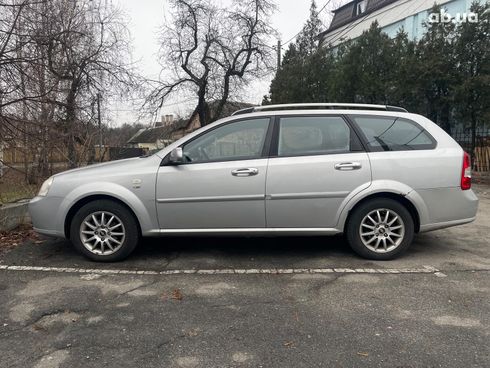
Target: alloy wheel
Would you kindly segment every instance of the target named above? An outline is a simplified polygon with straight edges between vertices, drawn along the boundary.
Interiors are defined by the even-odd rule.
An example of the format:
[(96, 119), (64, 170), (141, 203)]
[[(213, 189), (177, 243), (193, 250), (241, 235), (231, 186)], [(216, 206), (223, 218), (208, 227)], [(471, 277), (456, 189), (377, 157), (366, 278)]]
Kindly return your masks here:
[(86, 249), (95, 254), (102, 255), (109, 255), (118, 251), (122, 246), (126, 236), (125, 226), (118, 216), (108, 211), (98, 211), (88, 215), (81, 224), (80, 229), (80, 238), (82, 243)]
[(366, 215), (361, 222), (359, 232), (361, 240), (365, 247), (376, 253), (384, 253), (391, 252), (400, 245), (404, 238), (405, 232), (405, 225), (400, 215), (391, 209), (381, 208), (373, 210)]

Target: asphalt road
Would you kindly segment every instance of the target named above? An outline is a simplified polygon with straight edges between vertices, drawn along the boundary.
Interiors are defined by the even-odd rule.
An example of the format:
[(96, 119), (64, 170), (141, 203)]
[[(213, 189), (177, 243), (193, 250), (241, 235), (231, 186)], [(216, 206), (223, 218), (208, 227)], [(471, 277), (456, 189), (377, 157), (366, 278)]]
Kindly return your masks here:
[(116, 264), (97, 264), (89, 262), (74, 252), (68, 243), (61, 241), (48, 241), (42, 244), (25, 243), (0, 257), (0, 367), (372, 367), (489, 367), (490, 356), (490, 187), (476, 187), (481, 200), (478, 220), (472, 224), (419, 235), (410, 250), (400, 259), (387, 262), (367, 261), (356, 257), (341, 238), (169, 238), (145, 241), (130, 259)]

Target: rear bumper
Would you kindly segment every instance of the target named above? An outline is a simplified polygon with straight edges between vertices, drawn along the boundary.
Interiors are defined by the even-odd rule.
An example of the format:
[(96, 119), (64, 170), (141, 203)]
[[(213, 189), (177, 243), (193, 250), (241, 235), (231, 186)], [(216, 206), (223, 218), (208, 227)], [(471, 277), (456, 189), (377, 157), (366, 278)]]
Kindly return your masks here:
[(53, 237), (65, 237), (64, 230), (64, 221), (60, 219), (59, 212), (60, 206), (64, 198), (47, 196), (45, 197), (41, 197), (37, 196), (30, 201), (28, 207), (34, 230), (35, 231), (41, 234)]
[(420, 232), (435, 230), (465, 224), (475, 220), (478, 208), (478, 199), (473, 190), (462, 190), (459, 188), (440, 188), (438, 189), (431, 189), (417, 190), (425, 205), (427, 210), (427, 215), (423, 222), (421, 218)]
[(436, 223), (421, 225), (420, 228), (420, 232), (427, 232), (429, 231), (441, 229), (454, 226), (461, 225), (472, 222), (476, 219), (476, 215), (475, 217), (465, 219), (449, 221), (444, 222)]

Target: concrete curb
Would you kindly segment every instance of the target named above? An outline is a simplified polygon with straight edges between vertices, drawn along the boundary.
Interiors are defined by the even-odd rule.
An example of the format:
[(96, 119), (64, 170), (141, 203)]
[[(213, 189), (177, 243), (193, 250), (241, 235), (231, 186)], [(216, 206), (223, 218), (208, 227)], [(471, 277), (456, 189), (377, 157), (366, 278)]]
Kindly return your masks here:
[(77, 273), (82, 274), (86, 273), (95, 274), (114, 274), (147, 275), (218, 275), (229, 274), (244, 275), (271, 274), (275, 275), (284, 274), (361, 274), (432, 274), (441, 277), (447, 276), (434, 267), (427, 265), (421, 267), (413, 268), (364, 269), (360, 268), (355, 269), (349, 268), (316, 268), (312, 269), (308, 268), (282, 269), (283, 268), (261, 269), (187, 269), (165, 270), (161, 271), (155, 270), (136, 270), (132, 269), (128, 270), (120, 269), (90, 269), (66, 267), (48, 267), (36, 266), (4, 265), (0, 264), (0, 270), (13, 271), (35, 271), (46, 272)]
[(24, 200), (24, 201), (13, 203), (7, 204), (0, 206), (0, 231), (8, 231), (14, 229), (20, 225), (30, 223), (30, 217), (28, 211), (28, 206), (29, 200)]

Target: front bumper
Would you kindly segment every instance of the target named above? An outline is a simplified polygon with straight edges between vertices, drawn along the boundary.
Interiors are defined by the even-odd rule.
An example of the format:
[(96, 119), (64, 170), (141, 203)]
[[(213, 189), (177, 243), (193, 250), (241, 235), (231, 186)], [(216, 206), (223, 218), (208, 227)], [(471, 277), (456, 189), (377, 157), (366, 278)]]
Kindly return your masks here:
[(34, 230), (41, 234), (54, 237), (65, 237), (64, 228), (64, 221), (59, 214), (60, 210), (60, 206), (64, 198), (49, 196), (44, 197), (36, 196), (30, 201), (28, 207)]

